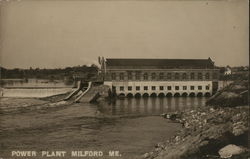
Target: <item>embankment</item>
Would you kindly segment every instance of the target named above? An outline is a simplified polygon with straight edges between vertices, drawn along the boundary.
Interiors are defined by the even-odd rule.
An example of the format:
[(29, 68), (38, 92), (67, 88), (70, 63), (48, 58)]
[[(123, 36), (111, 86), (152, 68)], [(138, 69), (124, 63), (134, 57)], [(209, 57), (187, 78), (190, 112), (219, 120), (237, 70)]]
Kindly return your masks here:
[(248, 91), (248, 85), (247, 81), (238, 81), (231, 84), (227, 87), (219, 92), (214, 96), (210, 98), (208, 102), (209, 106), (183, 112), (178, 112), (170, 114), (166, 114), (163, 116), (173, 121), (179, 122), (183, 125), (183, 129), (178, 134), (167, 141), (162, 142), (156, 145), (153, 151), (150, 152), (143, 155), (142, 158), (161, 159), (204, 159), (227, 158), (246, 158), (250, 157), (249, 153), (248, 136), (249, 132), (248, 127), (249, 115), (248, 94), (245, 93)]
[(206, 102), (207, 105), (223, 107), (232, 107), (240, 105), (248, 105), (249, 91), (248, 81), (237, 81), (235, 82), (230, 84), (230, 85), (219, 91)]

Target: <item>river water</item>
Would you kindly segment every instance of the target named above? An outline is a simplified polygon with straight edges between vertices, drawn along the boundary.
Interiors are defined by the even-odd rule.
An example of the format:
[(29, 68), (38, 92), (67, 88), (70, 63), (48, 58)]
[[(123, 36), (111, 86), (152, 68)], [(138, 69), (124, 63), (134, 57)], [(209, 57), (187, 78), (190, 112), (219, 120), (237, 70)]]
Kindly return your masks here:
[[(41, 151), (55, 151), (57, 150), (66, 151), (66, 156), (63, 158), (71, 158), (71, 151), (81, 151), (94, 150), (103, 152), (103, 158), (111, 158), (128, 159), (138, 158), (143, 154), (152, 150), (157, 143), (166, 140), (177, 133), (181, 128), (181, 124), (173, 123), (159, 116), (162, 113), (191, 109), (205, 105), (206, 98), (181, 98), (156, 98), (126, 99), (108, 103), (104, 102), (97, 104), (91, 104), (81, 103), (65, 106), (60, 108), (15, 114), (1, 114), (0, 119), (0, 158), (16, 158), (11, 156), (11, 151), (22, 150), (32, 150), (37, 152), (37, 156), (27, 158), (46, 158), (41, 156)], [(121, 157), (109, 157), (107, 153), (111, 150), (119, 150)], [(73, 157), (76, 158), (91, 158), (89, 157)], [(60, 157), (51, 157), (55, 159)], [(24, 159), (24, 157), (17, 158)]]

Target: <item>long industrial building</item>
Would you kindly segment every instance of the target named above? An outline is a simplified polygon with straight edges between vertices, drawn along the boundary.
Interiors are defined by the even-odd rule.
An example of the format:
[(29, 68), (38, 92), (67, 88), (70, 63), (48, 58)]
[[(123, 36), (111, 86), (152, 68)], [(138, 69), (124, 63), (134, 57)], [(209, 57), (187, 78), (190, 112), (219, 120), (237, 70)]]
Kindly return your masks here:
[(172, 96), (176, 97), (181, 96), (210, 96), (217, 91), (218, 87), (219, 70), (215, 67), (214, 63), (210, 58), (206, 59), (115, 59), (109, 58), (102, 61), (102, 71), (104, 74), (104, 84), (110, 86), (111, 89), (115, 91), (118, 96), (137, 97), (159, 96), (161, 97), (168, 96), (166, 97)]

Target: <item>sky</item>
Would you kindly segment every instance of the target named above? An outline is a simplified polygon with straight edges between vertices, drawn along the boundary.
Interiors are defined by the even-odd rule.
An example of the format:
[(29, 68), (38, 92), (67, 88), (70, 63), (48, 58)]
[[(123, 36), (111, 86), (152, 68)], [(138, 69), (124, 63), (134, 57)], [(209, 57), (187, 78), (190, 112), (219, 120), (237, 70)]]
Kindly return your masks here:
[(46, 0), (0, 0), (0, 60), (1, 66), (8, 68), (61, 68), (80, 65), (96, 63), (98, 56), (103, 56), (107, 58), (157, 58), (206, 59), (210, 57), (217, 66), (237, 66), (248, 65), (249, 61), (249, 45), (248, 0), (185, 0), (92, 0), (54, 0), (50, 1)]

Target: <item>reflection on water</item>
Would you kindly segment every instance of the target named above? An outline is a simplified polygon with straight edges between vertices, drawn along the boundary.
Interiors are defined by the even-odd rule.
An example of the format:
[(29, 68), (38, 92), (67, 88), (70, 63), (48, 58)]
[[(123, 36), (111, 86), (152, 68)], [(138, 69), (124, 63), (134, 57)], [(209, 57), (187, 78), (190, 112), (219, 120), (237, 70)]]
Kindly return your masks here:
[(181, 111), (188, 109), (193, 109), (197, 107), (201, 107), (204, 106), (207, 98), (205, 97), (192, 97), (194, 98), (188, 97), (179, 97), (177, 98), (126, 98), (123, 100), (117, 100), (109, 103), (108, 105), (109, 105), (111, 109), (103, 109), (103, 105), (99, 107), (99, 111), (104, 114), (115, 115), (158, 115), (166, 112)]
[[(35, 151), (47, 150), (51, 151), (56, 150), (63, 150), (69, 153), (73, 150), (101, 150), (106, 154), (110, 150), (119, 150), (123, 155), (118, 159), (133, 159), (140, 158), (141, 155), (152, 150), (156, 143), (166, 140), (175, 135), (177, 131), (181, 129), (181, 124), (173, 123), (159, 116), (152, 116), (167, 112), (175, 111), (204, 106), (206, 98), (183, 98), (160, 98), (136, 99), (134, 98), (130, 99), (118, 100), (112, 103), (104, 103), (97, 105), (86, 103), (77, 103), (53, 110), (49, 109), (23, 113), (11, 114), (1, 114), (0, 119), (0, 157), (7, 158), (11, 158), (11, 150), (37, 150)], [(42, 159), (45, 157), (37, 156), (36, 159)], [(120, 116), (126, 116), (126, 118), (120, 118)], [(115, 158), (106, 156), (103, 158)], [(66, 158), (73, 158), (68, 155)]]

